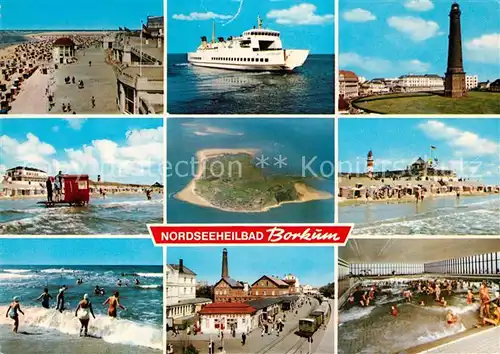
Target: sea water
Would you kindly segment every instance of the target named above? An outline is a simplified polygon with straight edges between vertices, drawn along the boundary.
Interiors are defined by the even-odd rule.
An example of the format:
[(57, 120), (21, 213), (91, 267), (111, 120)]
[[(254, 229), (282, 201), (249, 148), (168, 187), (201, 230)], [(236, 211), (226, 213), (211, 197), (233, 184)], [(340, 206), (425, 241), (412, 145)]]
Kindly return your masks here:
[(168, 112), (172, 114), (316, 114), (334, 114), (334, 55), (310, 55), (303, 66), (290, 73), (254, 72), (246, 72), (206, 68), (193, 66), (188, 63), (186, 54), (168, 54)]
[(500, 235), (500, 225), (498, 221), (498, 217), (500, 210), (500, 196), (496, 194), (477, 197), (462, 197), (458, 199), (454, 197), (443, 197), (429, 198), (421, 203), (407, 203), (395, 204), (371, 203), (340, 207), (339, 212), (339, 221), (346, 223), (355, 223), (354, 234), (372, 234), (397, 235), (410, 234), (469, 235)]
[[(163, 313), (162, 266), (59, 266), (7, 266), (1, 265), (0, 271), (0, 325), (11, 325), (12, 321), (4, 316), (14, 296), (20, 296), (21, 309), (26, 313), (20, 316), (20, 329), (27, 332), (34, 331), (49, 336), (58, 332), (73, 335), (79, 335), (80, 323), (73, 313), (84, 294), (88, 294), (96, 317), (90, 319), (89, 334), (111, 343), (117, 343), (162, 349), (162, 335)], [(126, 311), (119, 310), (117, 319), (112, 319), (107, 316), (107, 307), (101, 304), (115, 291), (120, 291), (120, 303), (126, 307)], [(57, 291), (63, 284), (69, 288), (65, 293), (65, 306), (67, 310), (60, 314), (55, 308)], [(49, 288), (49, 293), (53, 298), (48, 309), (43, 308), (39, 302), (35, 300), (43, 291), (44, 287)], [(105, 289), (105, 296), (96, 296), (93, 291), (96, 285)], [(80, 285), (75, 284), (78, 278), (82, 278), (84, 283)], [(121, 279), (123, 284), (121, 287), (116, 286), (117, 279)], [(138, 287), (133, 284), (137, 277), (141, 282)]]
[(163, 203), (161, 194), (155, 194), (152, 200), (147, 200), (144, 195), (137, 196), (115, 195), (108, 194), (106, 198), (91, 198), (89, 205), (84, 207), (71, 207), (67, 206), (50, 208), (37, 204), (37, 202), (45, 200), (43, 196), (38, 199), (32, 198), (12, 200), (6, 199), (0, 201), (0, 234), (59, 234), (125, 234), (129, 235), (140, 234), (147, 234), (146, 223), (163, 223)]
[[(179, 163), (193, 159), (198, 150), (215, 148), (240, 149), (260, 149), (256, 156), (262, 155), (269, 158), (270, 165), (265, 167), (265, 173), (300, 176), (304, 170), (306, 176), (312, 176), (309, 170), (302, 168), (314, 158), (311, 170), (320, 178), (310, 179), (309, 183), (316, 189), (334, 194), (334, 174), (331, 169), (334, 158), (334, 128), (332, 120), (308, 118), (298, 119), (213, 119), (170, 119), (167, 124), (167, 157), (170, 167), (167, 173), (167, 219), (169, 223), (271, 223), (334, 222), (334, 204), (333, 199), (320, 200), (302, 203), (283, 204), (266, 212), (248, 213), (228, 212), (213, 208), (202, 207), (176, 199), (175, 195), (191, 181), (196, 170), (188, 172), (188, 167)], [(274, 165), (278, 156), (286, 157), (286, 166), (279, 167)], [(206, 130), (221, 132), (217, 134), (203, 135)]]

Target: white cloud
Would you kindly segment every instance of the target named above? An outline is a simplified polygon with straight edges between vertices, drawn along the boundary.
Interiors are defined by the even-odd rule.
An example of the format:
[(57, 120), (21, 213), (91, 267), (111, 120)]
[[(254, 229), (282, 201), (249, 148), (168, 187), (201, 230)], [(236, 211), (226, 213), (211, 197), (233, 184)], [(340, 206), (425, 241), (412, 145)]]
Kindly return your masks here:
[(434, 3), (430, 0), (407, 0), (404, 5), (404, 7), (410, 10), (422, 12), (430, 10), (434, 8)]
[(431, 66), (430, 63), (421, 62), (420, 60), (416, 59), (412, 60), (406, 61), (401, 61), (400, 65), (404, 72), (413, 73), (428, 73)]
[(197, 12), (191, 12), (191, 13), (187, 15), (181, 14), (175, 14), (171, 17), (176, 20), (193, 21), (202, 21), (207, 20), (220, 19), (224, 20), (233, 18), (229, 15), (218, 14), (213, 12), (207, 12), (203, 13)]
[(344, 20), (351, 22), (365, 22), (372, 21), (376, 19), (376, 16), (374, 15), (369, 11), (359, 8), (357, 8), (344, 12), (343, 15)]
[(59, 150), (56, 158), (56, 151), (52, 145), (42, 142), (32, 133), (27, 134), (25, 141), (18, 141), (7, 136), (0, 137), (0, 146), (6, 165), (29, 165), (46, 171), (50, 174), (54, 174), (61, 170), (65, 173), (72, 173), (89, 174), (93, 180), (99, 173), (104, 180), (139, 183), (150, 183), (161, 179), (164, 147), (163, 140), (163, 131), (162, 126), (154, 129), (131, 130), (125, 134), (126, 141), (120, 144), (107, 139), (95, 140), (79, 148), (71, 148)]
[(436, 140), (440, 140), (449, 146), (455, 149), (456, 155), (465, 156), (475, 156), (496, 155), (500, 154), (500, 144), (496, 142), (483, 138), (472, 132), (459, 130), (439, 121), (431, 120), (418, 126), (426, 135)]
[(392, 61), (383, 58), (362, 56), (353, 52), (347, 52), (339, 54), (339, 65), (342, 67), (353, 67), (360, 68), (372, 73), (379, 74), (383, 74), (396, 69), (401, 72), (421, 73), (425, 73), (429, 71), (431, 66), (429, 63), (421, 62), (420, 60), (416, 59), (404, 61)]
[(62, 118), (67, 121), (70, 128), (76, 130), (80, 130), (87, 119), (85, 118)]
[(9, 157), (15, 160), (15, 165), (42, 164), (52, 155), (56, 153), (56, 151), (52, 145), (41, 142), (35, 135), (28, 133), (24, 142), (20, 142), (6, 135), (0, 137), (0, 148), (2, 152), (2, 159), (7, 162)]
[(382, 73), (386, 72), (391, 69), (391, 62), (385, 59), (373, 57), (368, 57), (362, 56), (356, 53), (350, 52), (344, 53), (339, 53), (339, 65), (342, 67), (356, 67), (365, 69), (367, 71), (375, 73)]
[(493, 33), (489, 34), (485, 34), (479, 37), (465, 42), (466, 56), (469, 60), (476, 62), (496, 64), (500, 63), (500, 33)]
[(288, 9), (280, 10), (272, 10), (267, 14), (267, 18), (275, 19), (278, 24), (289, 25), (319, 25), (327, 23), (333, 23), (334, 15), (332, 14), (319, 15), (315, 13), (317, 9), (315, 5), (307, 3), (303, 3), (298, 5), (293, 6)]
[(416, 42), (424, 41), (428, 39), (436, 36), (442, 34), (439, 30), (439, 24), (433, 21), (427, 21), (423, 19), (418, 17), (407, 16), (403, 17), (393, 16), (386, 20), (389, 26), (406, 35)]

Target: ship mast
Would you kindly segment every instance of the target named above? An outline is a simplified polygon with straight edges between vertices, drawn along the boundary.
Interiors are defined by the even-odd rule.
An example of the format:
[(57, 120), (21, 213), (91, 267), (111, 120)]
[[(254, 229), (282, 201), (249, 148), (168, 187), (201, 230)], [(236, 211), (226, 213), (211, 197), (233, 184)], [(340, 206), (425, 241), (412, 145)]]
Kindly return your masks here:
[(212, 43), (215, 43), (215, 37), (216, 39), (215, 34), (216, 36), (215, 32), (215, 28), (216, 24), (215, 26), (215, 21), (213, 21), (212, 36)]
[(258, 15), (258, 29), (262, 29), (262, 26), (263, 22), (261, 18), (260, 19), (260, 15)]

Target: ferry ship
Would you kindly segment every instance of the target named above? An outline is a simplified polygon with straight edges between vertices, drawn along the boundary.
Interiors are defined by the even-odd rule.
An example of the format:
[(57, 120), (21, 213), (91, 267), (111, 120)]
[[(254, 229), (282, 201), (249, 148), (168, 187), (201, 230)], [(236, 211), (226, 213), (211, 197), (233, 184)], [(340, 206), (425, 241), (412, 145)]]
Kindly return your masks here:
[(262, 20), (258, 16), (258, 24), (257, 28), (245, 31), (240, 37), (230, 37), (225, 40), (222, 36), (215, 40), (215, 22), (213, 25), (212, 42), (207, 42), (207, 37), (201, 37), (201, 43), (196, 52), (188, 53), (188, 60), (192, 65), (206, 67), (232, 70), (253, 71), (292, 71), (296, 68), (302, 66), (306, 60), (309, 54), (309, 50), (289, 50), (283, 49), (279, 31), (264, 29)]

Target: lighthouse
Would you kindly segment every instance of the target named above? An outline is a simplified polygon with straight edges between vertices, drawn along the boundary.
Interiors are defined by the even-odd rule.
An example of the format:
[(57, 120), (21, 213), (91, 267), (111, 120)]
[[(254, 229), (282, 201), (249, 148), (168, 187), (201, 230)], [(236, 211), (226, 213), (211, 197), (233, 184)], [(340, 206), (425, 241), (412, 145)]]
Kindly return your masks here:
[(372, 150), (371, 149), (368, 153), (367, 158), (367, 173), (369, 178), (373, 178), (373, 169), (374, 163)]

